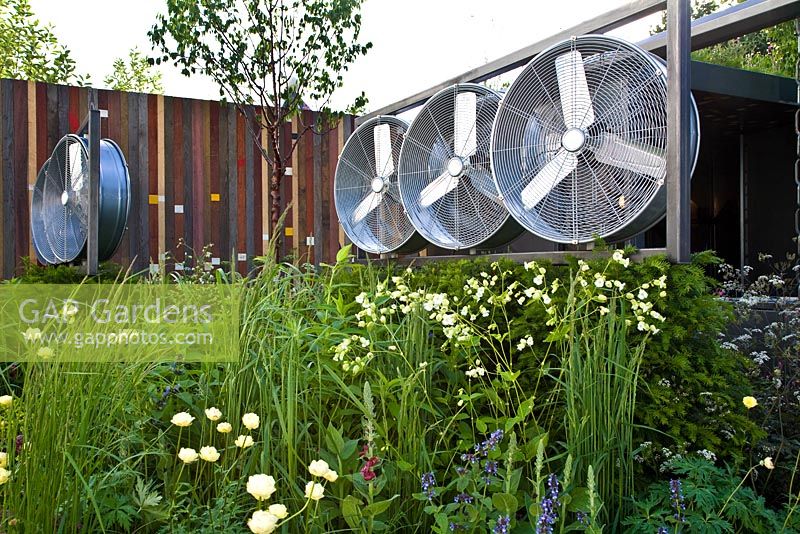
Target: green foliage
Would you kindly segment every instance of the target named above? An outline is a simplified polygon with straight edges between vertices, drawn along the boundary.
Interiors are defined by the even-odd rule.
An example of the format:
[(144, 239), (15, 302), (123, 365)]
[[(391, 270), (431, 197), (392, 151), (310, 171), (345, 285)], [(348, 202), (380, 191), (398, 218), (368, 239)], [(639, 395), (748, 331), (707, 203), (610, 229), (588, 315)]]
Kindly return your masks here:
[[(558, 529), (599, 531), (606, 522), (611, 525), (623, 495), (608, 497), (608, 465), (624, 461), (626, 478), (633, 468), (629, 437), (608, 432), (607, 439), (629, 444), (612, 460), (572, 444), (580, 410), (596, 420), (609, 412), (597, 401), (568, 407), (568, 396), (582, 393), (580, 372), (570, 379), (564, 375), (569, 346), (570, 289), (586, 288), (585, 323), (575, 328), (576, 357), (610, 356), (602, 347), (635, 348), (644, 343), (634, 439), (658, 439), (668, 447), (700, 448), (706, 434), (688, 434), (687, 423), (702, 425), (711, 436), (731, 427), (736, 435), (714, 449), (719, 458), (735, 458), (753, 424), (743, 416), (740, 398), (730, 385), (742, 380), (737, 360), (718, 347), (715, 329), (726, 324), (730, 309), (713, 295), (703, 267), (714, 258), (701, 254), (691, 266), (672, 266), (662, 258), (650, 258), (639, 264), (599, 257), (585, 267), (576, 261), (566, 266), (526, 266), (508, 262), (442, 262), (414, 270), (349, 264), (347, 248), (337, 255), (337, 264), (316, 270), (275, 263), (268, 254), (259, 270), (248, 280), (230, 279), (245, 288), (241, 309), (240, 361), (232, 364), (108, 365), (100, 371), (79, 364), (50, 369), (39, 364), (5, 368), (6, 386), (18, 398), (13, 413), (3, 413), (8, 451), (13, 450), (16, 433), (23, 433), (31, 451), (9, 457), (13, 478), (3, 487), (5, 518), (16, 517), (30, 530), (53, 530), (53, 524), (92, 531), (241, 532), (257, 505), (244, 489), (249, 476), (261, 473), (275, 477), (277, 493), (268, 504), (281, 503), (301, 515), (286, 526), (289, 533), (301, 522), (312, 533), (349, 529), (360, 532), (430, 531), (448, 527), (441, 520), (475, 520), (475, 529), (493, 528), (504, 514), (524, 533), (535, 528), (552, 473), (559, 473), (561, 494)], [(623, 337), (589, 338), (600, 331), (613, 293), (595, 274), (633, 289), (652, 284), (637, 302), (651, 301), (667, 318), (649, 338), (639, 328), (630, 299), (619, 286), (619, 317), (635, 317)], [(338, 480), (326, 484), (324, 498), (308, 507), (303, 488), (310, 478), (308, 464), (320, 458), (338, 472)], [(422, 506), (411, 497), (420, 493), (420, 475), (433, 471), (441, 474), (440, 501)], [(199, 448), (212, 444), (220, 453), (219, 461), (183, 464), (175, 457), (181, 447)], [(506, 436), (467, 473), (456, 471), (495, 428)], [(194, 270), (174, 282), (187, 284), (211, 282), (202, 269), (206, 253), (185, 254)], [(733, 400), (725, 413), (706, 413), (702, 390)], [(214, 405), (235, 430), (221, 434), (203, 411)], [(676, 408), (684, 411), (666, 424), (642, 425), (642, 420)], [(171, 426), (170, 417), (183, 410), (197, 418), (189, 428)], [(261, 417), (258, 429), (246, 430), (238, 422), (249, 411)], [(483, 460), (499, 461), (498, 474), (485, 485)], [(449, 505), (462, 491), (471, 495), (473, 503), (457, 509)], [(624, 368), (601, 369), (600, 375), (619, 374), (623, 382), (633, 383)], [(657, 463), (645, 465), (640, 487), (653, 480)], [(251, 436), (254, 445), (243, 450), (234, 444), (237, 434)], [(665, 376), (671, 381), (664, 397), (651, 394)], [(651, 286), (665, 275), (666, 295)], [(579, 523), (577, 511), (591, 518), (589, 525)], [(660, 433), (664, 427), (676, 432), (675, 437)], [(635, 406), (616, 398), (614, 406)]]
[[(662, 313), (670, 319), (661, 325), (661, 332), (650, 339), (642, 355), (640, 386), (636, 403), (636, 443), (647, 443), (658, 454), (643, 455), (645, 468), (654, 473), (666, 458), (659, 452), (664, 448), (671, 450), (712, 450), (718, 458), (733, 462), (741, 461), (744, 445), (764, 434), (746, 415), (741, 404), (741, 397), (751, 393), (746, 373), (750, 363), (740, 354), (722, 348), (717, 334), (727, 330), (734, 317), (732, 306), (713, 295), (717, 282), (707, 274), (720, 260), (708, 252), (695, 255), (690, 265), (672, 265), (662, 257), (650, 257), (625, 269), (617, 268), (608, 274), (632, 287), (666, 274), (668, 287)], [(464, 299), (464, 281), (491, 269), (488, 261), (479, 259), (474, 261), (442, 262), (426, 264), (414, 272), (417, 285)], [(522, 362), (537, 369), (543, 362), (539, 356), (547, 352), (547, 316), (540, 307), (522, 307), (512, 300), (504, 308), (505, 317), (496, 318), (507, 323), (512, 339), (530, 335), (535, 342), (531, 353), (522, 356)], [(507, 284), (525, 277), (524, 266), (510, 261), (502, 261), (498, 263), (506, 275)], [(569, 266), (548, 267), (549, 276), (568, 279), (570, 269), (576, 270), (577, 262)], [(349, 280), (351, 285), (358, 286), (358, 269), (354, 269)], [(595, 271), (606, 262), (599, 259), (588, 262)], [(522, 375), (522, 385), (532, 388)], [(397, 270), (390, 267), (387, 274)]]
[(122, 267), (111, 262), (104, 262), (99, 265), (97, 276), (86, 280), (85, 268), (69, 265), (43, 266), (39, 265), (29, 257), (22, 257), (22, 275), (13, 279), (11, 283), (71, 284), (78, 284), (85, 280), (91, 283), (111, 283), (121, 279), (123, 274)]
[(127, 60), (123, 58), (118, 58), (114, 60), (112, 73), (104, 78), (104, 84), (111, 89), (123, 91), (151, 93), (161, 93), (163, 89), (161, 73), (154, 69), (145, 55), (134, 48), (129, 51)]
[[(725, 66), (794, 78), (797, 58), (797, 40), (794, 21), (788, 21), (777, 25), (693, 52), (691, 57), (696, 60)], [(744, 0), (693, 0), (691, 9), (693, 20), (717, 11), (722, 8), (740, 3)], [(664, 15), (661, 23), (651, 30), (651, 34), (665, 31), (666, 19)]]
[(28, 0), (4, 0), (0, 5), (0, 78), (10, 78), (53, 83), (74, 83), (82, 86), (88, 83), (88, 77), (76, 74), (76, 66), (69, 50), (59, 42), (50, 25), (42, 25), (33, 12)]
[[(626, 531), (634, 534), (655, 532), (659, 527), (666, 527), (668, 532), (706, 533), (743, 532), (763, 533), (790, 532), (785, 529), (784, 518), (766, 506), (763, 497), (758, 496), (751, 488), (743, 484), (744, 480), (734, 468), (721, 468), (702, 458), (694, 457), (675, 460), (670, 463), (670, 471), (679, 477), (683, 497), (676, 500), (667, 482), (653, 483), (643, 497), (633, 499), (636, 513), (625, 519)], [(745, 480), (752, 470), (743, 475)], [(681, 500), (686, 509), (681, 509)]]

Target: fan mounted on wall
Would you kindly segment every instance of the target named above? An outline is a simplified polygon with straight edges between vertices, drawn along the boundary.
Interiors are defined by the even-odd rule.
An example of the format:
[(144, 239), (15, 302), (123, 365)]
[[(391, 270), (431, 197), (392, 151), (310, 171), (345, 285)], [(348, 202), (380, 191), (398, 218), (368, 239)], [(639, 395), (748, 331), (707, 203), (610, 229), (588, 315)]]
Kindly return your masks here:
[(380, 254), (415, 251), (425, 246), (425, 241), (420, 237), (407, 217), (400, 199), (397, 181), (397, 163), (408, 124), (400, 119), (390, 116), (379, 116), (362, 123), (348, 139), (344, 146), (336, 167), (334, 183), (334, 198), (337, 215), (346, 234), (357, 247), (369, 253)]
[[(83, 137), (69, 133), (58, 142), (52, 154), (39, 171), (32, 195), (31, 216), (31, 230), (34, 247), (39, 260), (50, 265), (73, 262), (86, 256), (89, 218), (89, 162), (88, 141)], [(130, 201), (130, 182), (127, 165), (119, 145), (108, 139), (100, 139), (99, 205), (98, 216), (98, 260), (110, 259), (118, 247), (126, 227)]]
[(491, 126), (502, 96), (497, 92), (478, 84), (456, 84), (437, 93), (424, 105), (410, 126), (400, 154), (398, 177), (401, 198), (410, 219), (419, 233), (435, 245), (452, 250), (480, 248), (487, 249), (506, 243), (518, 235), (522, 230), (509, 216), (493, 181), (489, 153)]
[[(667, 124), (666, 65), (661, 59), (623, 40), (606, 36), (588, 35), (561, 42), (535, 56), (507, 91), (496, 117), (492, 134), (491, 158), (496, 184), (510, 213), (529, 231), (551, 241), (574, 244), (589, 242), (598, 237), (611, 241), (619, 241), (643, 232), (662, 219), (666, 211), (666, 154)], [(692, 162), (696, 162), (699, 146), (699, 122), (696, 106), (692, 97), (690, 140)]]

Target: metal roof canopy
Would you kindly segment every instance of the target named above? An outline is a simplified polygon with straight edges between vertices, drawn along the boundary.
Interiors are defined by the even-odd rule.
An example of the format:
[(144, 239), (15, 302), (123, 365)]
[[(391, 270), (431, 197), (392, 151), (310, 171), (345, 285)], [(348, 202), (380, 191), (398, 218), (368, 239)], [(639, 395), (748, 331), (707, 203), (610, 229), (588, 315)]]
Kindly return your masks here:
[[(364, 115), (355, 120), (357, 124), (377, 115), (400, 113), (419, 106), (438, 91), (455, 83), (478, 82), (486, 80), (525, 65), (540, 52), (558, 42), (576, 35), (607, 32), (665, 8), (666, 0), (633, 0), (624, 5), (532, 44), (526, 47), (440, 83), (430, 88)], [(796, 0), (748, 0), (741, 3), (693, 21), (691, 25), (691, 50), (700, 49), (795, 18), (800, 16), (800, 3)], [(649, 37), (637, 44), (644, 49), (664, 57), (666, 53), (667, 34), (663, 32)]]

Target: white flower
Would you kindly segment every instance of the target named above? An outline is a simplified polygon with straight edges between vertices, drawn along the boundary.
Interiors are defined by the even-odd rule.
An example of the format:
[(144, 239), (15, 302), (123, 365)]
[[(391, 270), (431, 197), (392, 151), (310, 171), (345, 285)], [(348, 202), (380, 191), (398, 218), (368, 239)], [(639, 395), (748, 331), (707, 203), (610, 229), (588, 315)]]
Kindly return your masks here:
[(232, 426), (230, 423), (226, 422), (221, 422), (223, 423), (219, 423), (216, 427), (217, 431), (221, 433), (230, 433), (232, 430)]
[(648, 296), (648, 294), (644, 289), (640, 289), (637, 296), (639, 300), (643, 300), (647, 298)]
[(305, 488), (305, 498), (313, 500), (319, 500), (323, 498), (324, 494), (324, 487), (316, 482), (309, 481)]
[(252, 495), (255, 499), (260, 501), (269, 499), (276, 490), (275, 485), (275, 481), (273, 477), (265, 474), (257, 474), (249, 477), (246, 486), (246, 491)]
[(0, 452), (0, 468), (6, 468), (8, 465), (8, 454), (5, 452)]
[(329, 482), (336, 482), (337, 479), (338, 481), (338, 473), (334, 470), (330, 469), (323, 475), (322, 476)]
[(199, 457), (198, 453), (192, 448), (181, 448), (178, 454), (178, 458), (186, 464), (192, 463), (196, 461)]
[(771, 457), (765, 457), (762, 462), (761, 462), (763, 466), (770, 470), (774, 469), (775, 466)]
[(288, 511), (286, 506), (282, 504), (273, 504), (268, 507), (268, 512), (280, 519), (286, 518), (288, 515)]
[(255, 534), (269, 534), (275, 531), (279, 518), (274, 514), (268, 511), (259, 510), (254, 512), (252, 517), (248, 520), (247, 524), (251, 532)]
[(35, 328), (29, 327), (23, 334), (23, 338), (28, 342), (41, 340), (42, 336), (42, 332), (39, 328)]
[(44, 359), (48, 359), (52, 357), (54, 353), (53, 349), (49, 347), (40, 347), (37, 351), (37, 356)]
[(242, 416), (242, 424), (247, 428), (251, 430), (257, 429), (260, 423), (260, 420), (258, 415), (254, 413), (247, 413)]
[(236, 446), (244, 449), (249, 447), (253, 445), (253, 438), (248, 435), (240, 435), (234, 442)]
[(0, 406), (5, 408), (10, 407), (13, 401), (13, 397), (10, 395), (3, 395), (1, 396), (0, 397)]
[(179, 427), (186, 427), (190, 426), (195, 418), (187, 412), (179, 412), (174, 415), (171, 420), (172, 424)]
[(208, 419), (212, 421), (216, 421), (220, 419), (222, 415), (221, 411), (215, 407), (210, 407), (212, 408), (205, 409), (205, 414)]
[(329, 464), (323, 460), (315, 460), (310, 463), (308, 467), (309, 472), (314, 476), (323, 477), (330, 469)]
[(215, 447), (211, 446), (205, 446), (200, 449), (199, 457), (203, 460), (209, 462), (215, 462), (220, 458), (220, 454)]
[(482, 367), (476, 367), (470, 369), (465, 372), (466, 376), (470, 377), (471, 378), (476, 378), (479, 376), (483, 377), (486, 373), (486, 370)]

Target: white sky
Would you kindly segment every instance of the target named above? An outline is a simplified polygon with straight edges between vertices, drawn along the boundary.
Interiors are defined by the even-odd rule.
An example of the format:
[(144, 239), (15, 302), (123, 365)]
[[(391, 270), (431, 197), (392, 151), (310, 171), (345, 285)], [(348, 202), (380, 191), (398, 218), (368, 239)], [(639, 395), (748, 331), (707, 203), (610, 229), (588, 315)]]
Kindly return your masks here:
[[(372, 41), (373, 48), (353, 65), (345, 77), (345, 86), (334, 97), (334, 104), (345, 107), (363, 90), (368, 95), (370, 109), (377, 109), (518, 49), (625, 3), (620, 0), (367, 0), (362, 7), (362, 42)], [(31, 0), (31, 5), (41, 21), (52, 23), (60, 41), (72, 51), (79, 72), (90, 74), (92, 83), (100, 87), (115, 58), (126, 56), (129, 49), (136, 47), (148, 54), (152, 49), (146, 34), (164, 4), (163, 0)], [(166, 95), (211, 99), (218, 99), (218, 90), (212, 82), (199, 76), (185, 78), (175, 67), (161, 65)], [(617, 30), (613, 34), (635, 42), (647, 36), (649, 28), (661, 19), (657, 14)]]

